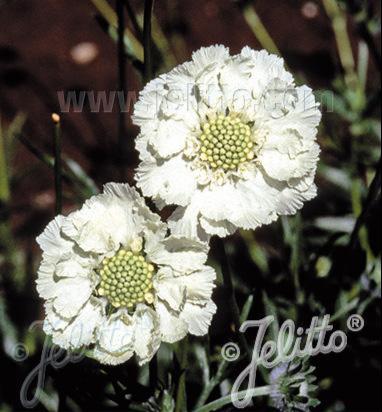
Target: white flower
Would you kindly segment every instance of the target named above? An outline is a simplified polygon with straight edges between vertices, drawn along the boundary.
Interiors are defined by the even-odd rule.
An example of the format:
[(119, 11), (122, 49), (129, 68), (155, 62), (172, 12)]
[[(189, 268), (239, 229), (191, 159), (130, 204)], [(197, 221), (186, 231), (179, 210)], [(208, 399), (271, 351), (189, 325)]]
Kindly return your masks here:
[(38, 240), (43, 252), (43, 259), (38, 273), (37, 288), (40, 295), (45, 301), (46, 317), (43, 330), (53, 337), (53, 342), (66, 349), (86, 348), (92, 350), (92, 355), (102, 363), (117, 364), (127, 361), (135, 352), (141, 364), (148, 362), (159, 348), (161, 341), (173, 343), (183, 338), (189, 333), (200, 336), (206, 334), (216, 309), (211, 299), (216, 274), (212, 268), (205, 265), (207, 259), (208, 247), (205, 243), (174, 236), (166, 237), (168, 228), (157, 215), (151, 212), (137, 192), (127, 185), (109, 183), (105, 187), (103, 193), (88, 200), (81, 209), (66, 217), (60, 216), (50, 223)]
[(321, 115), (311, 89), (305, 86), (297, 87), (291, 74), (285, 70), (283, 60), (264, 51), (254, 51), (246, 46), (239, 55), (230, 56), (228, 49), (221, 45), (201, 49), (193, 54), (192, 61), (179, 66), (148, 84), (143, 91), (135, 107), (134, 123), (142, 128), (136, 144), (142, 162), (137, 171), (136, 180), (144, 195), (152, 197), (159, 207), (171, 204), (179, 206), (170, 220), (173, 233), (192, 237), (210, 235), (226, 236), (239, 228), (252, 229), (276, 220), (279, 215), (292, 215), (303, 206), (304, 201), (314, 198), (317, 194), (314, 179), (320, 150), (316, 142), (317, 129)]

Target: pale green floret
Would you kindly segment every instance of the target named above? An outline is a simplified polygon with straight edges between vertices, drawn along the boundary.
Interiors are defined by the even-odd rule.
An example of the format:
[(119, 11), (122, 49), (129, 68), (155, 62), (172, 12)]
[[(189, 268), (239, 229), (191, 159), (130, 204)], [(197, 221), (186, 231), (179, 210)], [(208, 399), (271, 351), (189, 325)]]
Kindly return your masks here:
[(111, 258), (105, 258), (102, 263), (99, 272), (101, 280), (97, 290), (98, 294), (107, 298), (111, 305), (117, 308), (121, 307), (134, 308), (137, 304), (145, 302), (151, 304), (154, 300), (152, 279), (155, 271), (154, 266), (145, 260), (144, 256), (121, 249)]
[(200, 137), (200, 141), (201, 145), (199, 155), (200, 160), (208, 164), (211, 169), (223, 169), (225, 172), (235, 170), (243, 163), (253, 160), (255, 156), (254, 149), (254, 144), (251, 139), (252, 133), (252, 127), (244, 122), (234, 115), (225, 116), (221, 115), (215, 119), (208, 122), (202, 126), (203, 132)]

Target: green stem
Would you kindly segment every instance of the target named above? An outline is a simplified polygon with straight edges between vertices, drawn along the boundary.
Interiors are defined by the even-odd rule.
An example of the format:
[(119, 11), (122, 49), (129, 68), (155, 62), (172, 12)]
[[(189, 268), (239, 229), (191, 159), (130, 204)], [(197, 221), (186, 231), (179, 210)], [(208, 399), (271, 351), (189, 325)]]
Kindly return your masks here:
[(136, 17), (136, 15), (131, 5), (129, 0), (124, 0), (124, 4), (130, 20), (134, 29), (135, 33), (139, 40), (143, 43), (143, 32)]
[[(359, 210), (356, 216), (357, 220), (356, 224), (351, 235), (350, 244), (351, 247), (354, 248), (359, 238), (360, 233), (361, 229), (366, 221), (371, 209), (377, 200), (380, 194), (381, 180), (381, 169), (382, 161), (380, 158), (378, 165), (376, 174), (371, 184), (365, 204), (364, 208)], [(360, 208), (363, 206), (361, 204)]]
[(195, 406), (197, 408), (201, 408), (206, 402), (215, 388), (220, 384), (222, 380), (229, 365), (229, 363), (227, 360), (223, 359), (223, 360), (219, 365), (218, 370), (216, 374), (208, 383), (203, 389), (199, 397)]
[(145, 0), (144, 17), (144, 30), (143, 28), (144, 34), (144, 73), (146, 82), (150, 81), (153, 77), (152, 56), (152, 16), (154, 4), (154, 0)]
[[(284, 234), (284, 239), (285, 243), (289, 246), (291, 250), (290, 267), (290, 271), (292, 275), (295, 289), (296, 296), (296, 300), (298, 304), (302, 304), (305, 300), (305, 296), (304, 291), (301, 287), (300, 274), (300, 268), (302, 261), (302, 250), (301, 246), (302, 226), (301, 215), (299, 212), (294, 218), (284, 216), (281, 219), (281, 223), (283, 228)], [(290, 226), (292, 221), (293, 226), (294, 227)]]
[(253, 5), (249, 4), (243, 7), (243, 14), (246, 21), (248, 25), (251, 29), (262, 47), (272, 53), (276, 54), (281, 55), (280, 51), (271, 36), (262, 22)]
[[(45, 165), (54, 170), (54, 158), (44, 153), (38, 148), (31, 143), (30, 140), (20, 133), (17, 133), (15, 136), (25, 147), (32, 154)], [(71, 171), (62, 170), (62, 177), (65, 182), (74, 184), (78, 188), (80, 193), (82, 194), (84, 190), (87, 192), (85, 198), (87, 198), (95, 194), (94, 187), (88, 184), (85, 178), (80, 178), (78, 175)], [(66, 166), (68, 166), (68, 161), (66, 161)]]
[(157, 353), (150, 362), (149, 365), (149, 372), (150, 388), (152, 392), (153, 394), (158, 386), (158, 358)]
[[(211, 412), (221, 410), (225, 406), (232, 404), (232, 395), (228, 395), (228, 396), (221, 398), (206, 405), (202, 407), (195, 409), (194, 412)], [(237, 393), (237, 398), (244, 398), (248, 394), (248, 390), (252, 397), (267, 396), (271, 394), (273, 389), (272, 386), (264, 386), (262, 387), (256, 388), (243, 391)]]
[(57, 215), (62, 213), (62, 164), (61, 149), (62, 151), (61, 142), (61, 127), (60, 120), (59, 116), (54, 114), (53, 116), (54, 126), (54, 146), (55, 150), (54, 163), (55, 189), (56, 203), (55, 211)]
[[(106, 0), (90, 0), (90, 1), (111, 27), (110, 28), (110, 34), (113, 35), (118, 26), (118, 17), (113, 9)], [(130, 58), (138, 60), (139, 62), (143, 62), (144, 58), (142, 45), (128, 28), (126, 26), (125, 31), (125, 35), (124, 39), (126, 51)]]
[(179, 342), (177, 346), (176, 355), (178, 359), (180, 370), (180, 374), (177, 387), (176, 401), (175, 412), (187, 412), (187, 403), (186, 380), (186, 376), (188, 364), (188, 338), (186, 337), (183, 341)]
[(175, 56), (170, 43), (167, 37), (163, 31), (155, 14), (153, 14), (152, 22), (153, 42), (153, 46), (157, 48), (163, 60), (166, 69), (170, 70), (172, 68), (177, 64), (177, 60)]
[(240, 341), (244, 348), (249, 359), (251, 359), (251, 354), (250, 348), (244, 336), (240, 331), (241, 324), (240, 317), (240, 310), (237, 302), (234, 288), (232, 280), (231, 268), (225, 246), (224, 240), (219, 238), (217, 241), (219, 244), (220, 253), (221, 257), (221, 268), (223, 279), (224, 285), (229, 294), (230, 300), (230, 305), (232, 309), (233, 320), (235, 328), (235, 333), (237, 333)]
[[(118, 20), (118, 30), (117, 28), (118, 36), (118, 72), (119, 84), (118, 88), (120, 92), (122, 92), (124, 97), (126, 97), (126, 67), (125, 44), (125, 25), (124, 6), (122, 0), (117, 0), (116, 5)], [(118, 153), (120, 154), (123, 164), (125, 151), (126, 128), (124, 111), (120, 107), (118, 115)]]
[(9, 181), (7, 163), (5, 148), (5, 140), (4, 136), (2, 132), (1, 123), (0, 125), (0, 202), (6, 203), (9, 201), (10, 197)]
[(358, 82), (355, 66), (355, 61), (349, 35), (347, 28), (347, 21), (345, 13), (340, 8), (336, 0), (322, 0), (327, 14), (330, 18), (332, 22), (332, 25), (336, 40), (339, 55), (342, 66), (345, 72), (345, 79), (349, 87), (356, 90)]
[[(219, 364), (216, 374), (208, 383), (203, 389), (201, 393), (195, 406), (195, 408), (199, 408), (203, 406), (206, 402), (215, 388), (222, 382), (226, 374), (226, 372), (229, 366), (229, 362), (223, 358), (222, 359)], [(253, 302), (253, 296), (250, 296), (247, 301), (242, 310), (240, 317), (240, 321), (241, 323), (245, 322), (248, 318)]]

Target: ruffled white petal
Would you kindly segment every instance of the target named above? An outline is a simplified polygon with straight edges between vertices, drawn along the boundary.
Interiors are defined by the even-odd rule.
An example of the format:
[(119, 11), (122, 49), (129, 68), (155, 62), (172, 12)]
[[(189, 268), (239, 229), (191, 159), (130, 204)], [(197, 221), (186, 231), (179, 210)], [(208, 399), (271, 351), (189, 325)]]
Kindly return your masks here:
[[(92, 299), (86, 304), (80, 312), (63, 330), (55, 329), (58, 325), (51, 324), (50, 321), (52, 318), (48, 315), (44, 324), (44, 332), (51, 335), (54, 343), (65, 349), (76, 349), (88, 346), (89, 345), (94, 342), (95, 330), (104, 322), (104, 308), (99, 301)], [(53, 319), (58, 319), (56, 314)]]
[(200, 224), (202, 228), (208, 235), (213, 236), (215, 235), (222, 238), (232, 235), (236, 231), (237, 227), (233, 224), (227, 220), (223, 220), (217, 221), (200, 216)]
[(207, 266), (203, 266), (200, 270), (196, 271), (191, 274), (187, 276), (183, 276), (178, 280), (182, 282), (186, 289), (186, 297), (187, 301), (193, 303), (202, 304), (209, 300), (215, 287), (216, 274), (215, 270), (211, 267)]
[(90, 257), (86, 258), (76, 255), (73, 253), (66, 259), (62, 260), (56, 265), (55, 270), (55, 275), (60, 278), (88, 277), (91, 272), (97, 261)]
[(317, 128), (321, 120), (322, 115), (318, 108), (319, 104), (315, 100), (312, 90), (308, 86), (303, 86), (295, 88), (288, 87), (286, 83), (280, 82), (278, 83), (273, 83), (264, 91), (262, 103), (260, 107), (259, 118), (265, 122), (261, 125), (267, 128), (271, 133), (276, 134), (295, 129), (305, 139), (315, 139), (317, 132)]
[(315, 168), (319, 159), (320, 149), (316, 142), (313, 140), (304, 139), (296, 130), (290, 129), (276, 135), (269, 136), (259, 156), (259, 161), (267, 174), (274, 179), (282, 181), (288, 181), (291, 179), (300, 178), (304, 176)]
[(84, 305), (90, 297), (93, 291), (95, 285), (92, 279), (84, 277), (66, 278), (57, 280), (54, 276), (54, 267), (51, 263), (43, 262), (40, 267), (39, 272), (39, 276), (36, 282), (38, 293), (45, 299), (53, 301), (53, 305), (56, 311), (62, 315), (63, 317), (70, 318), (76, 315)]
[(63, 237), (61, 233), (61, 229), (65, 221), (66, 217), (58, 215), (52, 222), (50, 222), (42, 234), (37, 238), (37, 242), (42, 250), (44, 254), (44, 256), (55, 262), (64, 255), (65, 255), (71, 252), (73, 244), (70, 240)]
[(188, 331), (192, 334), (198, 336), (203, 336), (207, 334), (212, 321), (213, 316), (216, 312), (217, 308), (215, 304), (211, 301), (210, 301), (203, 305), (197, 305), (187, 302), (180, 316), (180, 318), (186, 322), (188, 326)]
[(158, 272), (154, 280), (154, 284), (155, 292), (156, 296), (163, 301), (172, 309), (178, 312), (184, 304), (186, 300), (186, 287), (182, 282), (175, 278), (173, 271), (169, 268), (164, 268)]
[(166, 83), (165, 78), (159, 78), (154, 80), (147, 84), (144, 90), (140, 94), (139, 99), (136, 103), (134, 107), (134, 113), (132, 118), (135, 124), (141, 126), (148, 122), (156, 119), (158, 115), (162, 101), (163, 97), (166, 93), (165, 87)]
[(192, 54), (192, 63), (189, 68), (189, 70), (193, 75), (194, 77), (198, 78), (199, 75), (206, 71), (211, 71), (222, 66), (229, 57), (229, 49), (221, 45), (216, 45), (200, 49)]
[(71, 214), (66, 220), (62, 229), (66, 236), (74, 240), (85, 252), (104, 253), (115, 252), (122, 246), (127, 245), (135, 239), (144, 228), (144, 221), (151, 220), (160, 227), (159, 217), (150, 212), (143, 202), (136, 190), (126, 185), (109, 183), (105, 186), (103, 194), (95, 196), (86, 202), (82, 209)]
[(138, 305), (134, 315), (134, 350), (137, 355), (140, 365), (144, 364), (150, 361), (158, 350), (161, 341), (160, 324), (158, 316), (154, 310), (144, 305)]
[(160, 325), (161, 336), (163, 341), (169, 343), (174, 343), (182, 339), (187, 335), (188, 331), (188, 327), (187, 322), (179, 318), (179, 313), (175, 311), (168, 307), (164, 302), (158, 301), (155, 305), (155, 309), (159, 317)]
[(208, 246), (206, 243), (188, 238), (184, 237), (170, 236), (162, 242), (154, 249), (148, 251), (148, 256), (152, 262), (161, 265), (169, 266), (180, 273), (187, 273), (201, 268), (207, 260)]
[(284, 60), (278, 56), (269, 54), (266, 50), (257, 51), (253, 50), (246, 46), (242, 51), (240, 55), (242, 59), (246, 60), (251, 72), (251, 79), (252, 91), (254, 98), (260, 98), (262, 95), (264, 90), (272, 80), (278, 79), (288, 84), (292, 85), (294, 81), (292, 75), (285, 70)]
[(179, 153), (185, 148), (187, 139), (191, 132), (191, 131), (183, 122), (174, 120), (161, 120), (152, 132), (148, 134), (148, 143), (158, 154), (162, 158), (166, 158)]
[(170, 217), (168, 223), (170, 229), (173, 235), (181, 237), (183, 236), (187, 238), (193, 239), (197, 239), (198, 237), (203, 240), (199, 228), (199, 217), (200, 211), (195, 197), (187, 207), (177, 207), (173, 213)]
[(140, 188), (145, 196), (153, 197), (155, 199), (163, 200), (168, 204), (186, 205), (190, 200), (196, 188), (197, 183), (194, 174), (181, 157), (175, 157), (167, 161), (157, 162), (145, 162), (141, 164), (137, 170), (136, 175), (137, 184)]
[(75, 212), (67, 218), (63, 228), (64, 233), (71, 238), (86, 252), (105, 253), (117, 251), (124, 242), (132, 240), (137, 235), (131, 213), (131, 209), (132, 205), (125, 204), (121, 201), (114, 202), (112, 196), (102, 194), (88, 200), (80, 211)]
[(236, 184), (226, 184), (222, 186), (217, 185), (209, 190), (205, 190), (200, 198), (200, 208), (202, 216), (208, 219), (216, 221), (228, 221), (237, 227), (248, 229), (254, 229), (263, 224), (269, 224), (274, 220), (275, 216), (274, 206), (276, 191), (267, 186), (260, 173), (257, 173), (252, 179), (245, 181), (240, 181)]
[(305, 202), (314, 199), (317, 195), (317, 186), (312, 182), (314, 177), (314, 171), (313, 173), (301, 179), (298, 183), (295, 181), (295, 186), (291, 186), (287, 185), (284, 188), (280, 189), (280, 193), (277, 205), (277, 213), (281, 215), (292, 215), (302, 208)]
[(123, 359), (130, 358), (134, 355), (134, 325), (133, 320), (126, 310), (120, 310), (112, 315), (102, 327), (98, 329), (97, 336), (97, 341), (100, 352), (103, 352), (118, 358), (123, 357)]
[(102, 349), (101, 347), (97, 346), (91, 351), (91, 356), (102, 364), (114, 366), (122, 364), (126, 362), (132, 358), (134, 354), (134, 352), (132, 351), (128, 351), (120, 353), (116, 352), (117, 353), (111, 353)]

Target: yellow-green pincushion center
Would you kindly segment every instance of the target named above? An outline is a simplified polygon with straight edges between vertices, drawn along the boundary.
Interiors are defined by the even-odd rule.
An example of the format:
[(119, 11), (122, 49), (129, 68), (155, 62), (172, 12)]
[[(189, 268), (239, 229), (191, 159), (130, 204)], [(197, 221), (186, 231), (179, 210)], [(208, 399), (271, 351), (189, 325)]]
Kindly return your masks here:
[(225, 171), (234, 171), (242, 164), (254, 159), (254, 145), (252, 137), (252, 127), (248, 124), (244, 122), (238, 117), (234, 115), (225, 116), (221, 115), (216, 118), (205, 123), (202, 128), (203, 131), (200, 137), (200, 149), (199, 158), (204, 162), (208, 164), (210, 168), (214, 170), (221, 169)]
[(146, 261), (143, 255), (122, 249), (112, 257), (103, 259), (99, 273), (101, 277), (101, 281), (98, 290), (99, 295), (107, 298), (111, 305), (116, 308), (123, 307), (132, 308), (141, 303), (146, 302), (152, 304), (154, 297), (152, 292), (153, 288), (153, 284), (154, 266)]

